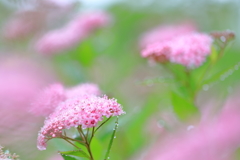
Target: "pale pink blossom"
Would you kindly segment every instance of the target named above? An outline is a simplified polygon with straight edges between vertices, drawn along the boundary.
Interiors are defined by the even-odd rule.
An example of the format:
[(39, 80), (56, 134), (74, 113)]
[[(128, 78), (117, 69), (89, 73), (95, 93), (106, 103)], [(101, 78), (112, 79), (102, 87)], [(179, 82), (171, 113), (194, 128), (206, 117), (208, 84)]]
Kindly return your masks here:
[(98, 97), (91, 95), (82, 97), (69, 99), (59, 105), (53, 113), (49, 115), (49, 117), (45, 120), (44, 125), (40, 131), (38, 135), (38, 145), (37, 145), (39, 150), (46, 150), (46, 143), (49, 139), (57, 137), (61, 137), (63, 129), (69, 129), (72, 127), (76, 127), (81, 126), (83, 129), (97, 126), (98, 122), (103, 120), (103, 117), (117, 116), (124, 113), (120, 104), (114, 99), (108, 99), (106, 96), (102, 97)]
[(70, 22), (64, 27), (59, 29), (53, 30), (49, 32), (42, 37), (38, 40), (35, 46), (35, 49), (40, 53), (49, 55), (62, 52), (69, 49), (73, 47), (79, 43), (91, 34), (94, 30), (105, 26), (109, 24), (109, 15), (103, 12), (93, 12), (91, 13), (86, 13), (79, 16), (74, 19)]
[(194, 33), (190, 34), (187, 34), (176, 38), (170, 42), (170, 52), (169, 56), (170, 62), (180, 64), (191, 68), (192, 67), (197, 67), (201, 65), (205, 62), (206, 58), (211, 52), (211, 45), (213, 40), (212, 39), (209, 35), (198, 33)]
[(39, 90), (47, 85), (52, 81), (53, 77), (51, 72), (47, 72), (43, 70), (43, 66), (40, 67), (37, 63), (25, 58), (21, 56), (22, 57), (1, 57), (0, 61), (0, 113), (1, 120), (0, 121), (0, 139), (1, 145), (6, 146), (10, 149), (15, 151), (19, 154), (25, 157), (25, 159), (35, 159), (39, 154), (35, 148), (30, 146), (34, 146), (34, 139), (36, 139), (34, 133), (38, 133), (37, 132), (42, 122), (42, 118), (36, 117), (28, 112), (31, 107), (31, 103), (32, 99), (36, 96)]
[(70, 88), (66, 90), (66, 94), (68, 98), (79, 97), (86, 95), (94, 95), (98, 96), (102, 93), (101, 92), (99, 88), (96, 84), (88, 83), (82, 83), (84, 84), (80, 84), (74, 87)]
[(196, 31), (196, 27), (192, 24), (188, 23), (184, 24), (176, 25), (174, 26), (170, 25), (166, 25), (160, 26), (149, 31), (144, 34), (143, 35), (140, 40), (140, 46), (144, 48), (145, 47), (151, 44), (158, 42), (162, 42), (167, 41), (179, 36), (194, 32)]
[(141, 53), (142, 57), (152, 59), (157, 62), (163, 63), (168, 62), (180, 64), (185, 66), (189, 68), (193, 68), (198, 67), (204, 63), (207, 57), (211, 52), (211, 45), (213, 40), (209, 35), (197, 32), (193, 28), (185, 26), (176, 26), (175, 28), (172, 26), (165, 26), (155, 30), (145, 35), (142, 39), (142, 44), (143, 48)]
[(51, 85), (40, 93), (36, 98), (33, 103), (31, 108), (31, 112), (35, 114), (36, 115), (46, 116), (53, 112), (58, 105), (62, 102), (66, 100), (66, 96), (64, 88), (61, 84), (57, 83)]
[(15, 13), (14, 17), (13, 17), (8, 21), (6, 23), (3, 28), (2, 35), (3, 33), (4, 38), (8, 39), (9, 40), (15, 40), (28, 37), (29, 36), (37, 31), (42, 27), (44, 20), (46, 17), (46, 16), (43, 12), (35, 10), (36, 11), (25, 10), (27, 11), (22, 11)]

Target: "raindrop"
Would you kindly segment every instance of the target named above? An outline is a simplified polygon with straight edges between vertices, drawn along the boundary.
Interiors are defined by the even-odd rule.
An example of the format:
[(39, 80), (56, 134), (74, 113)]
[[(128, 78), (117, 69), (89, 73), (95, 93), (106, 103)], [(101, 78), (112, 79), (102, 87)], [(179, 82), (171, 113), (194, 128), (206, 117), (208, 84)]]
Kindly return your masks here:
[(187, 131), (189, 131), (195, 128), (195, 126), (191, 125), (187, 127)]
[(237, 65), (235, 65), (234, 69), (237, 70), (239, 69), (239, 66)]
[(116, 138), (116, 136), (113, 137)]
[(109, 159), (110, 159), (110, 157), (106, 158)]
[(233, 72), (233, 71), (232, 69), (228, 71), (229, 73), (230, 76)]
[(225, 75), (221, 75), (220, 80), (223, 81), (225, 80)]
[(206, 91), (209, 89), (209, 85), (208, 84), (204, 84), (206, 85), (203, 85), (203, 90)]
[(231, 93), (233, 89), (230, 85), (227, 90), (229, 94), (230, 93)]
[(221, 36), (220, 39), (222, 42), (226, 42), (226, 38), (223, 36)]

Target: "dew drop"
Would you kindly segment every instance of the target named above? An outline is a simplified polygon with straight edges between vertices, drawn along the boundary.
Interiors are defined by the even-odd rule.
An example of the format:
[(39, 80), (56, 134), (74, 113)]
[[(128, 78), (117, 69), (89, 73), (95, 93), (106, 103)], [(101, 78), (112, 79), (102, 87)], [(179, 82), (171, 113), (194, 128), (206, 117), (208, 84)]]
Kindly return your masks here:
[(224, 81), (225, 79), (225, 75), (222, 75), (220, 78), (221, 81)]
[(220, 39), (223, 43), (224, 42), (226, 41), (226, 38), (223, 36), (221, 36)]
[(206, 91), (209, 89), (209, 85), (208, 84), (204, 84), (206, 85), (203, 85), (203, 90)]
[(187, 131), (189, 131), (195, 128), (195, 126), (191, 125), (187, 127)]
[(106, 158), (109, 159), (110, 159), (110, 157)]
[(113, 137), (116, 138), (116, 136)]
[(235, 70), (238, 70), (239, 68), (238, 64), (237, 66), (236, 64), (234, 67)]

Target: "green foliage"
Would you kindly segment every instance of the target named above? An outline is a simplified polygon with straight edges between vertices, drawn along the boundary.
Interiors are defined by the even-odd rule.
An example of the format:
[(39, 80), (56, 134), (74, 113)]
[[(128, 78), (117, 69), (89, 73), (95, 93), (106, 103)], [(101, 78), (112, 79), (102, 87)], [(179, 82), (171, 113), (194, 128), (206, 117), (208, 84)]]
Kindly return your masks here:
[(185, 121), (189, 120), (189, 119), (194, 117), (195, 118), (199, 116), (200, 115), (198, 110), (194, 104), (194, 102), (192, 101), (190, 101), (184, 97), (181, 96), (173, 92), (172, 93), (172, 98), (171, 100), (173, 107), (174, 110), (179, 119)]
[(66, 151), (58, 152), (61, 154), (67, 156), (71, 156), (82, 157), (90, 159), (88, 158), (90, 158), (88, 154), (81, 150), (74, 150), (70, 151)]

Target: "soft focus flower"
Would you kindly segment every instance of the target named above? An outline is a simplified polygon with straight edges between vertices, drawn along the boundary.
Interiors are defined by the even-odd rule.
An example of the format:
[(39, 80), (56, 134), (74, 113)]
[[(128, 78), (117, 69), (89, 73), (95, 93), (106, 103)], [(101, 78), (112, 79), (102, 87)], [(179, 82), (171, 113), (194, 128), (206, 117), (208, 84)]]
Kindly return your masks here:
[(38, 95), (36, 99), (32, 105), (31, 112), (35, 114), (36, 115), (41, 115), (46, 116), (53, 112), (53, 111), (61, 102), (66, 100), (66, 96), (64, 88), (62, 85), (57, 83), (50, 86), (43, 91)]
[(46, 17), (46, 16), (43, 12), (35, 10), (27, 10), (25, 11), (17, 12), (12, 19), (11, 19), (6, 23), (2, 32), (4, 37), (9, 40), (14, 40), (18, 39), (25, 38), (40, 29), (43, 24), (43, 22)]
[(177, 38), (172, 41), (170, 47), (170, 54), (169, 56), (170, 62), (180, 64), (191, 68), (192, 67), (197, 67), (201, 65), (202, 65), (203, 62), (205, 62), (206, 56), (210, 54), (211, 52), (211, 48), (212, 38), (209, 36), (205, 34), (195, 33), (191, 33), (193, 34), (188, 34)]
[(40, 53), (49, 55), (52, 54), (58, 53), (66, 50), (69, 49), (77, 44), (87, 37), (93, 32), (93, 30), (103, 27), (109, 24), (109, 19), (110, 21), (109, 15), (103, 12), (94, 12), (92, 13), (86, 13), (79, 16), (74, 19), (68, 24), (64, 27), (63, 28), (51, 31), (38, 40), (35, 46), (36, 50)]
[(59, 154), (57, 155), (55, 155), (49, 158), (48, 160), (64, 160), (62, 156)]
[(18, 160), (18, 154), (17, 156), (14, 152), (14, 154), (10, 154), (9, 152), (5, 152), (1, 149), (4, 147), (0, 146), (0, 160)]
[(68, 98), (79, 97), (86, 95), (94, 95), (98, 96), (102, 93), (101, 92), (99, 88), (96, 84), (88, 83), (84, 83), (66, 90), (66, 94)]
[(44, 125), (39, 133), (38, 138), (38, 150), (46, 150), (46, 143), (49, 139), (57, 137), (61, 137), (63, 129), (68, 129), (72, 127), (76, 127), (80, 126), (84, 129), (85, 128), (89, 128), (97, 126), (98, 122), (103, 120), (103, 116), (108, 117), (113, 116), (117, 116), (123, 114), (124, 112), (121, 107), (121, 105), (117, 103), (116, 99), (108, 99), (106, 96), (102, 97), (98, 97), (91, 95), (82, 97), (69, 99), (59, 105), (56, 109), (45, 121)]
[(77, 98), (82, 97), (86, 95), (100, 95), (101, 92), (99, 88), (96, 84), (88, 83), (79, 84), (78, 86), (70, 88), (71, 89), (65, 89), (63, 85), (59, 83), (57, 83), (51, 85), (44, 90), (35, 97), (35, 100), (33, 100), (32, 106), (30, 110), (33, 114), (40, 116), (47, 116), (54, 111), (57, 106), (62, 102), (69, 98)]
[(35, 138), (34, 133), (37, 133), (40, 123), (41, 125), (42, 119), (38, 118), (32, 115), (28, 112), (31, 106), (31, 101), (37, 94), (39, 90), (47, 85), (53, 79), (50, 73), (43, 71), (43, 67), (40, 68), (37, 64), (33, 63), (31, 60), (20, 57), (13, 57), (5, 58), (1, 57), (0, 64), (0, 83), (0, 115), (1, 119), (0, 124), (0, 141), (2, 145), (7, 147), (15, 151), (20, 155), (25, 157), (25, 159), (34, 159), (38, 154), (36, 149), (30, 146), (34, 146), (34, 140)]
[(196, 27), (192, 24), (182, 24), (180, 25), (172, 26), (168, 25), (160, 26), (144, 34), (141, 38), (140, 42), (140, 46), (144, 48), (145, 47), (153, 43), (167, 41), (179, 36), (194, 32), (196, 31)]
[(239, 138), (240, 130), (239, 124), (240, 118), (240, 112), (239, 108), (233, 107), (228, 108), (228, 103), (225, 108), (219, 115), (218, 117), (212, 117), (207, 121), (202, 122), (200, 125), (189, 131), (181, 132), (177, 132), (176, 134), (165, 137), (164, 141), (158, 142), (151, 148), (149, 154), (143, 159), (160, 160), (204, 160), (202, 159), (211, 160), (230, 160), (234, 151), (236, 151), (240, 144), (240, 136)]
[(209, 55), (211, 51), (211, 45), (212, 41), (213, 41), (211, 37), (205, 34), (199, 33), (193, 30), (192, 28), (184, 26), (176, 26), (176, 28), (170, 27), (168, 28), (164, 27), (154, 31), (144, 36), (142, 42), (142, 46), (144, 46), (142, 50), (142, 57), (149, 58), (162, 63), (170, 61), (170, 62), (180, 64), (185, 66), (189, 68), (199, 67), (205, 60), (207, 55)]

